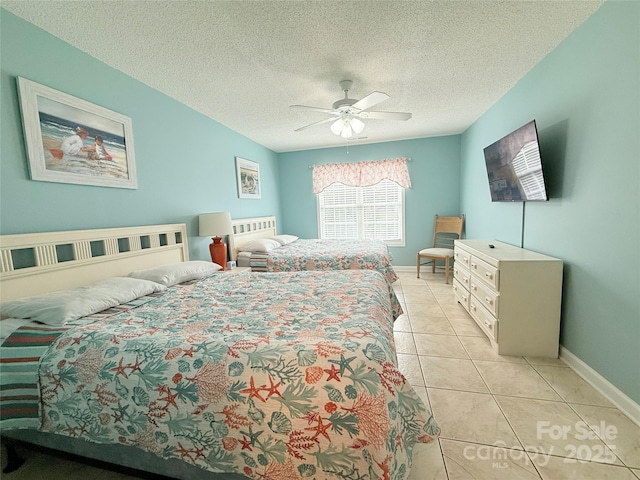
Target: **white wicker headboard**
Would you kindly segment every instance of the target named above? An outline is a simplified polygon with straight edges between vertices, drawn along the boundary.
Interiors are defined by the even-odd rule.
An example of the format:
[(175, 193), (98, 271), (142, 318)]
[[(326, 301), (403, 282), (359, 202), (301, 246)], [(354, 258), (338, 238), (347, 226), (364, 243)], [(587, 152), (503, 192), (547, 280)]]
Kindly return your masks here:
[(167, 224), (146, 226), (8, 235), (0, 236), (0, 300), (3, 301), (77, 287), (110, 277), (127, 275), (131, 271), (189, 260), (186, 229), (186, 224)]
[(232, 224), (234, 233), (229, 236), (229, 250), (231, 260), (236, 260), (238, 252), (242, 252), (242, 246), (252, 240), (260, 238), (268, 238), (277, 235), (276, 220), (276, 216), (259, 217), (232, 220)]

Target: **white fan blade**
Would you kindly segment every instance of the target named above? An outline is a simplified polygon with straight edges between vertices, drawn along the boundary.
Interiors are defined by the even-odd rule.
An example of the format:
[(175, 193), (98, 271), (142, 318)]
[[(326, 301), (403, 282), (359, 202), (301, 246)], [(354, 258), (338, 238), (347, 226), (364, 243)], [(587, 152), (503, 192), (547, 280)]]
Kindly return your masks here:
[(382, 92), (375, 91), (353, 104), (352, 108), (360, 110), (365, 110), (391, 97), (387, 94)]
[(413, 117), (411, 113), (401, 112), (394, 112), (376, 111), (371, 112), (361, 112), (360, 117), (363, 118), (375, 119), (390, 120), (400, 120), (404, 121), (408, 120)]
[(317, 122), (315, 122), (299, 128), (293, 131), (298, 132), (304, 130), (313, 126), (325, 123), (332, 122), (336, 120), (335, 118), (326, 118), (328, 119), (321, 120)]
[(309, 106), (303, 105), (290, 105), (290, 107), (295, 108), (302, 108), (314, 110), (319, 111), (326, 113), (334, 113), (334, 110), (330, 109)]

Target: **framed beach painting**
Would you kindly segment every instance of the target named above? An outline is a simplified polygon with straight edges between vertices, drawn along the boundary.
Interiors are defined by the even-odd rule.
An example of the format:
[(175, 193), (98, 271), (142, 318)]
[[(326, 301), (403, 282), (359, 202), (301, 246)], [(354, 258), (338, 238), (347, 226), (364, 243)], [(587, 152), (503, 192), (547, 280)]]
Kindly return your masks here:
[(238, 188), (238, 194), (239, 198), (261, 199), (261, 189), (259, 168), (259, 164), (239, 157), (235, 157), (236, 161), (237, 184)]
[(136, 189), (137, 184), (131, 119), (121, 114), (18, 76), (18, 86), (23, 125), (31, 180)]

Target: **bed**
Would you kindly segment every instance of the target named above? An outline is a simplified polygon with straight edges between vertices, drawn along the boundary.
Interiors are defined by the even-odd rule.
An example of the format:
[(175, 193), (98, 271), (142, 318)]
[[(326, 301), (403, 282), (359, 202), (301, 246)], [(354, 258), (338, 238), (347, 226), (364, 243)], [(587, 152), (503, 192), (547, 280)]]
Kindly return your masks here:
[[(248, 478), (252, 479), (339, 478), (406, 478), (415, 444), (431, 442), (439, 430), (425, 406), (398, 370), (391, 323), (400, 310), (392, 290), (380, 272), (365, 270), (346, 271), (271, 273), (215, 273), (152, 293), (53, 330), (37, 326), (50, 343), (42, 347), (37, 361), (19, 353), (20, 342), (35, 325), (19, 326), (2, 345), (2, 366), (16, 365), (16, 358), (27, 358), (35, 369), (38, 387), (38, 415), (25, 418), (5, 415), (10, 388), (2, 388), (2, 437), (26, 441), (175, 478)], [(0, 237), (2, 301), (85, 284), (140, 269), (188, 261), (185, 225), (174, 225)], [(17, 268), (14, 261), (22, 256), (33, 257), (35, 265)], [(63, 246), (74, 255), (61, 262)]]
[[(265, 272), (272, 272), (361, 269), (376, 270), (383, 274), (389, 283), (393, 283), (398, 278), (391, 264), (392, 258), (385, 242), (373, 240), (337, 240), (301, 239), (287, 235), (277, 235), (276, 218), (271, 216), (236, 220), (232, 220), (233, 232), (229, 237), (229, 242), (231, 259), (243, 266), (250, 266), (252, 271)], [(271, 246), (267, 242), (272, 238), (280, 239)], [(274, 248), (267, 251), (261, 251), (260, 242), (265, 244), (265, 249)], [(285, 241), (279, 240), (288, 237)]]

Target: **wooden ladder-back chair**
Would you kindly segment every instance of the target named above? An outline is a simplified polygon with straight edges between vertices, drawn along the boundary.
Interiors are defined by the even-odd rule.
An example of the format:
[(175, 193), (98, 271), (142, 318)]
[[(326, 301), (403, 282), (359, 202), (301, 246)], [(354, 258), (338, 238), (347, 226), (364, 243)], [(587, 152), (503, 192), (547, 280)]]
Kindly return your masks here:
[[(454, 254), (453, 246), (454, 240), (462, 238), (462, 233), (464, 225), (464, 215), (449, 217), (441, 217), (435, 214), (435, 219), (433, 241), (433, 247), (424, 249), (418, 252), (417, 257), (417, 277), (420, 278), (420, 267), (431, 263), (432, 267), (432, 272), (435, 273), (436, 261), (443, 261), (445, 272), (445, 283), (448, 284), (449, 274)], [(428, 259), (429, 261), (421, 264), (421, 259)]]

